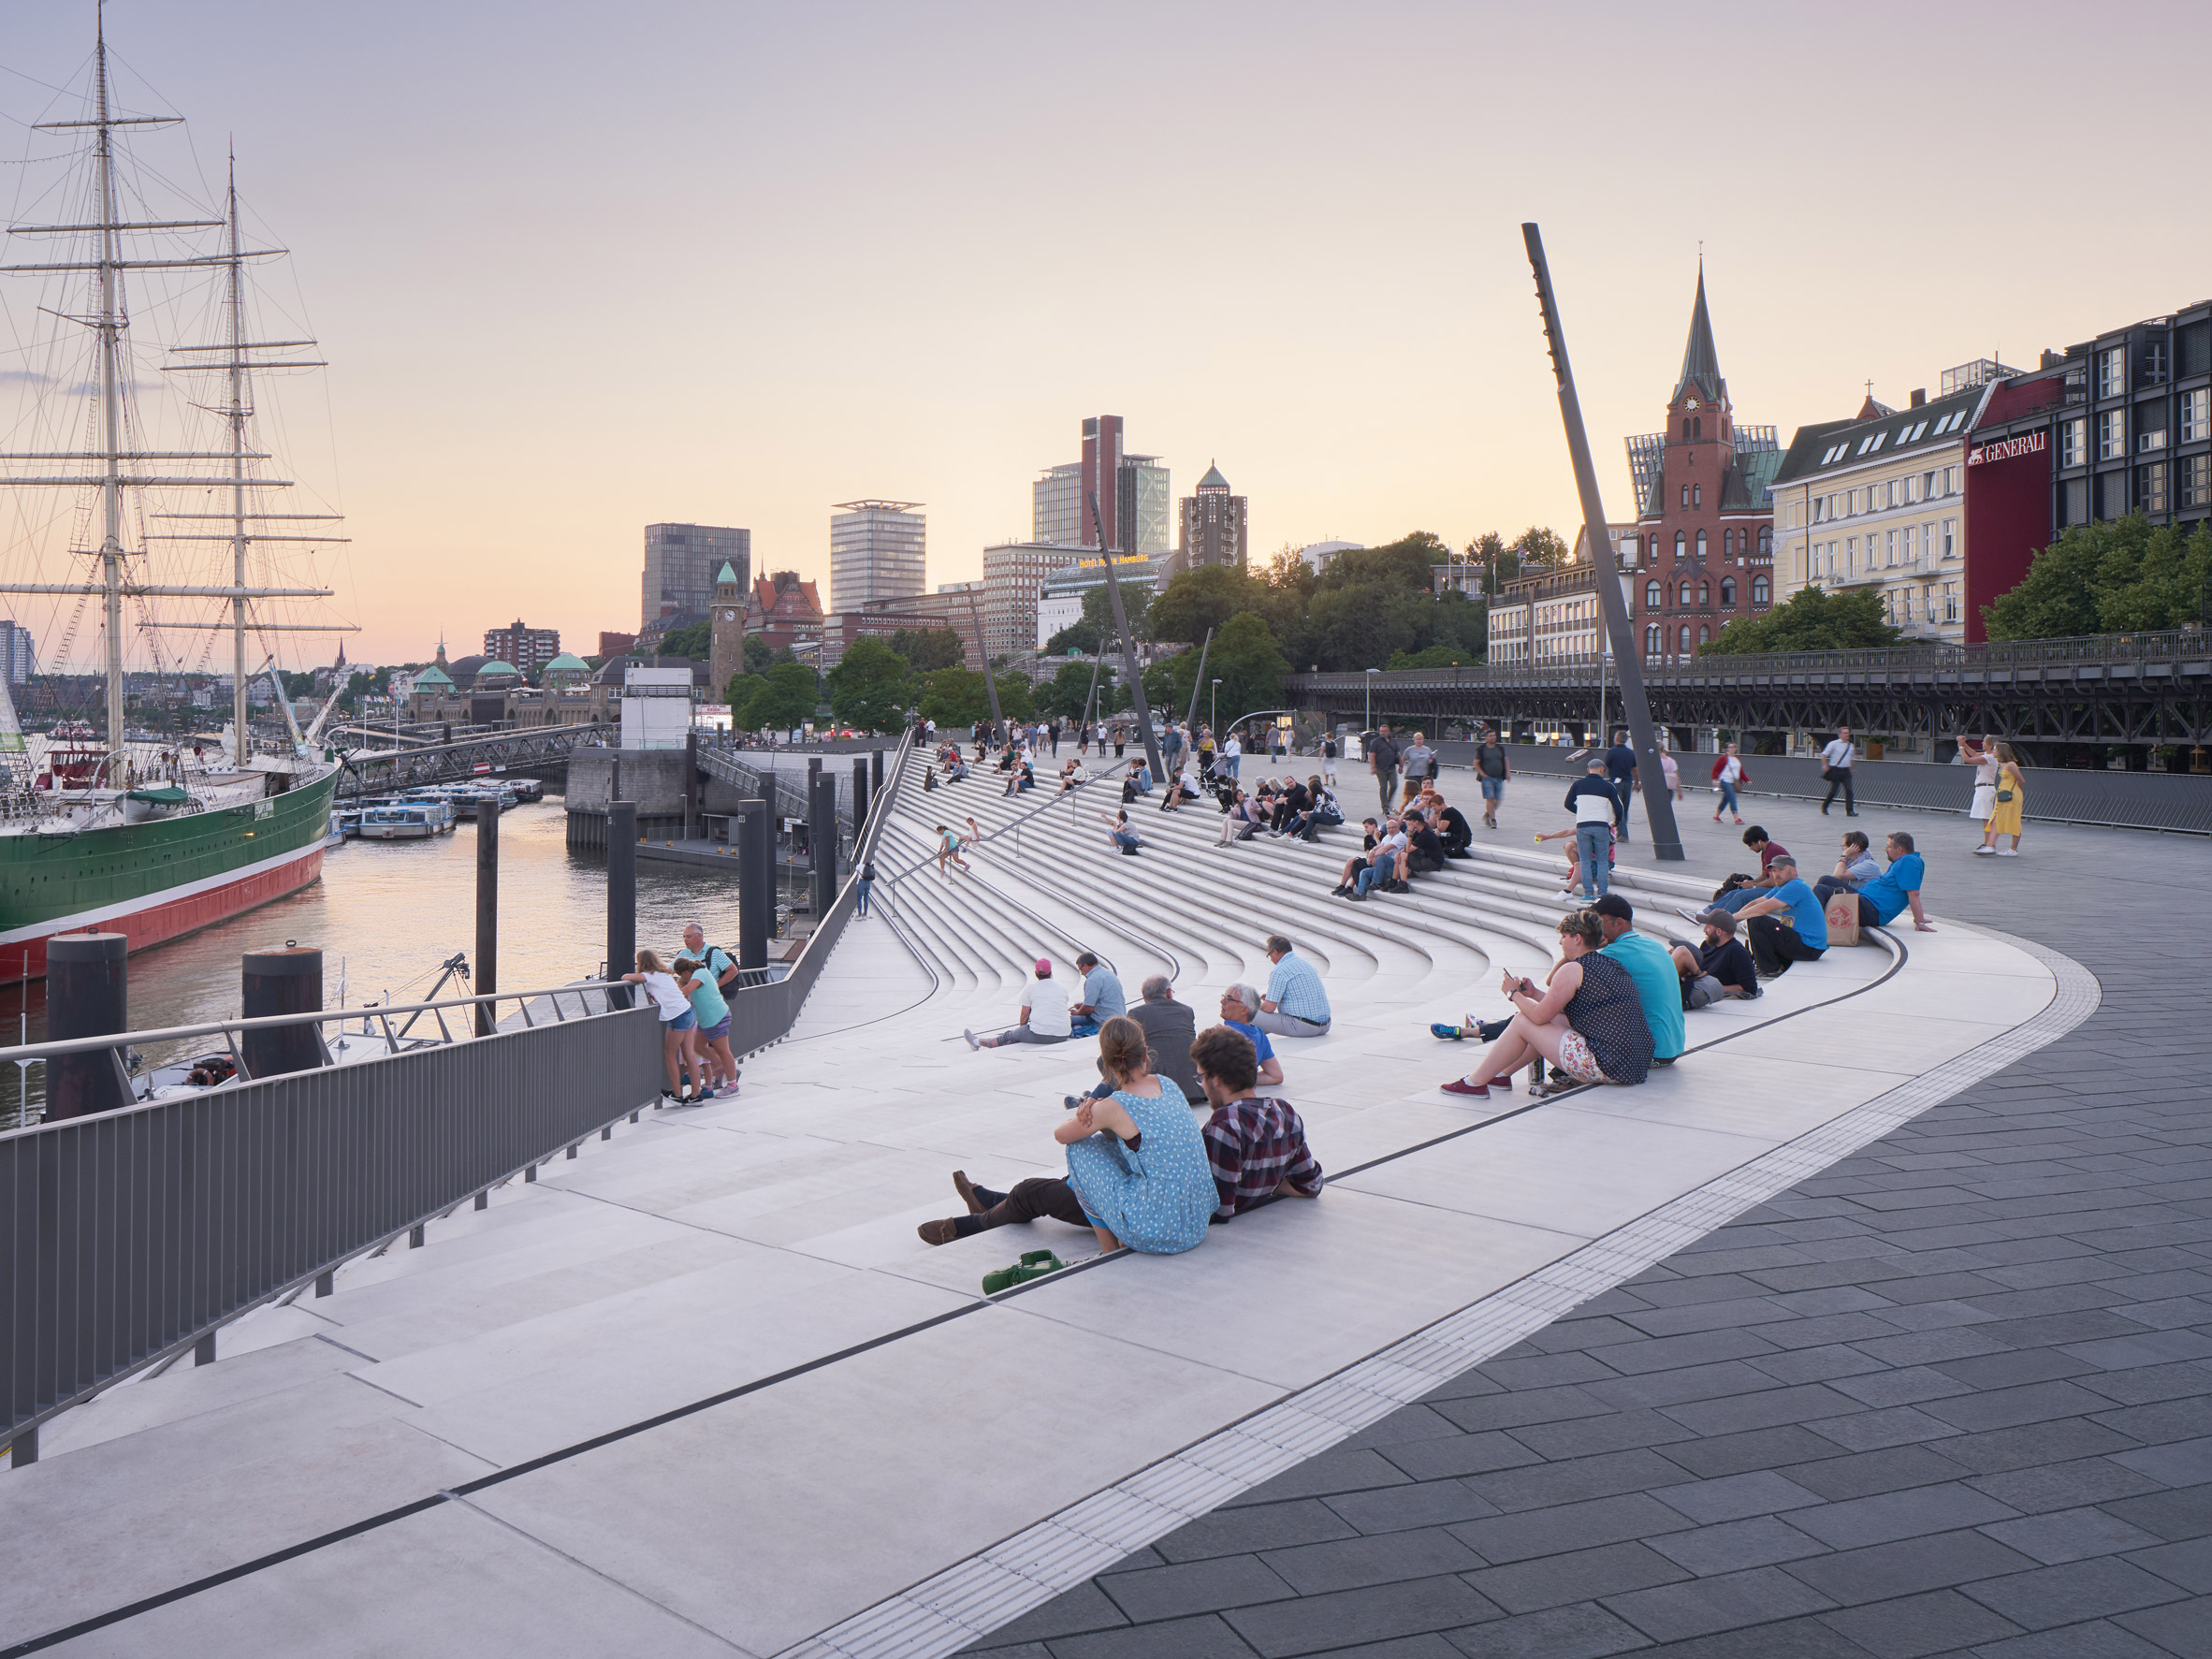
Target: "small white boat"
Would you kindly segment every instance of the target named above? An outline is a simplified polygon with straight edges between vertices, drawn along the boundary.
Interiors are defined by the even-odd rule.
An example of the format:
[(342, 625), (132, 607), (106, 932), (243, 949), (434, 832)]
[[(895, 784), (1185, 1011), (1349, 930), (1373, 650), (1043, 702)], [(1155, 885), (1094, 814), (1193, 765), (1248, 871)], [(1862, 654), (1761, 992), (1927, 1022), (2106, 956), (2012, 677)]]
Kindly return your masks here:
[(435, 820), (432, 809), (428, 805), (399, 805), (368, 808), (362, 813), (359, 838), (383, 840), (429, 838), (439, 833), (441, 826)]

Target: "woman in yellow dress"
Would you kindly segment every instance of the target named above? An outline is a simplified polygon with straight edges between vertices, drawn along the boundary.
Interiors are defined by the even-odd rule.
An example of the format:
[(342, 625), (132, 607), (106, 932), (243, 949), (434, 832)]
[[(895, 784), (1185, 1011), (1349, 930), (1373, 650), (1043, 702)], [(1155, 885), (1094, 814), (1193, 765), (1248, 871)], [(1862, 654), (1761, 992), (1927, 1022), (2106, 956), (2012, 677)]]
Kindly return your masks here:
[[(2008, 744), (1999, 741), (1993, 750), (1999, 764), (1994, 806), (1986, 824), (1985, 841), (1976, 853), (2001, 856), (2018, 856), (2026, 793), (2023, 775), (2016, 755)], [(2008, 848), (1997, 847), (1998, 838), (2009, 836), (2013, 844)]]

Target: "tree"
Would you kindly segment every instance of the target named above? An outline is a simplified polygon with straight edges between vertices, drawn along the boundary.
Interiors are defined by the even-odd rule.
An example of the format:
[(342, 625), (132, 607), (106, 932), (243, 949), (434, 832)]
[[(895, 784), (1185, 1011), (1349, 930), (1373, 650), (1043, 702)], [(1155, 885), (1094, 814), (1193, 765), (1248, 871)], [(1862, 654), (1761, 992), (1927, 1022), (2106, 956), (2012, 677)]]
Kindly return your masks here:
[(912, 692), (907, 659), (877, 638), (862, 637), (847, 648), (840, 662), (825, 678), (832, 714), (839, 721), (867, 732), (891, 732), (900, 727)]
[(1189, 706), (1195, 688), (1200, 720), (1217, 718), (1223, 728), (1248, 712), (1282, 707), (1284, 700), (1284, 681), (1290, 669), (1267, 624), (1256, 613), (1244, 612), (1230, 618), (1216, 633), (1206, 667), (1206, 680), (1220, 679), (1219, 689), (1198, 685), (1199, 652), (1183, 652), (1146, 672), (1145, 688), (1164, 714), (1179, 715)]
[[(820, 698), (815, 673), (809, 666), (795, 662), (774, 663), (764, 677), (738, 677), (732, 681), (734, 720), (742, 713), (743, 729), (784, 731), (796, 728), (815, 715)], [(749, 680), (754, 685), (741, 712), (735, 702), (737, 688)]]
[(1254, 609), (1258, 596), (1253, 583), (1244, 571), (1232, 565), (1203, 566), (1179, 574), (1152, 600), (1148, 609), (1153, 636), (1157, 640), (1200, 645), (1209, 628), (1218, 629), (1239, 611)]
[(708, 656), (710, 648), (710, 624), (705, 620), (669, 631), (662, 638), (659, 655), (704, 661)]
[(1885, 648), (1897, 644), (1902, 634), (1884, 618), (1881, 593), (1872, 587), (1832, 594), (1818, 587), (1809, 587), (1793, 595), (1789, 602), (1759, 616), (1737, 618), (1724, 626), (1715, 639), (1700, 648), (1700, 656)]
[(983, 676), (957, 665), (935, 670), (920, 677), (917, 685), (919, 712), (943, 728), (968, 727), (987, 716), (989, 706)]
[(1100, 631), (1086, 619), (1080, 619), (1053, 634), (1043, 647), (1043, 653), (1049, 657), (1074, 652), (1085, 655), (1096, 655), (1100, 651), (1102, 643)]
[(1387, 666), (1391, 670), (1420, 670), (1465, 666), (1482, 661), (1480, 657), (1460, 647), (1451, 645), (1433, 645), (1414, 652), (1394, 650)]
[(1041, 688), (1039, 705), (1047, 715), (1071, 720), (1082, 720), (1090, 696), (1094, 669), (1090, 664), (1070, 661), (1061, 666), (1054, 679)]
[(727, 698), (732, 714), (733, 730), (742, 732), (759, 730), (765, 722), (752, 719), (752, 705), (754, 698), (766, 688), (764, 679), (758, 675), (741, 674), (732, 677), (727, 687)]
[(763, 636), (748, 633), (743, 642), (743, 667), (746, 674), (758, 676), (765, 674), (775, 659), (775, 654)]
[(1557, 532), (1546, 527), (1530, 527), (1511, 543), (1508, 550), (1514, 555), (1518, 570), (1535, 567), (1555, 568), (1567, 564), (1572, 557), (1571, 546)]
[(961, 634), (950, 628), (898, 630), (892, 637), (890, 648), (905, 659), (911, 671), (919, 675), (964, 664), (965, 651)]
[(1417, 531), (1381, 546), (1346, 550), (1336, 555), (1318, 579), (1317, 586), (1323, 591), (1376, 584), (1389, 588), (1427, 592), (1432, 589), (1432, 566), (1449, 561), (1450, 547), (1432, 532)]
[(2138, 514), (2116, 521), (2070, 527), (2057, 542), (2035, 555), (2022, 582), (1982, 610), (1990, 640), (2069, 637), (2098, 633), (2176, 628), (2202, 618), (2207, 581), (2212, 581), (2212, 531), (2201, 525), (2186, 538), (2177, 526), (2155, 526)]

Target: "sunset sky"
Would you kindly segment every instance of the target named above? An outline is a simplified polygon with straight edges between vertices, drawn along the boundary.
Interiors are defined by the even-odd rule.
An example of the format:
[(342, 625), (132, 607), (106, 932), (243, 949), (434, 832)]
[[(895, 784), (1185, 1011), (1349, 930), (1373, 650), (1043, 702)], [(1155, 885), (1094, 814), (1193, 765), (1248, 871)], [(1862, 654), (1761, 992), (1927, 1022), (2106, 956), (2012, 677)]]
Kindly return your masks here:
[[(749, 527), (756, 565), (827, 577), (831, 503), (867, 495), (926, 502), (930, 583), (977, 575), (985, 541), (1026, 534), (1036, 470), (1076, 456), (1083, 415), (1121, 414), (1133, 449), (1167, 457), (1180, 496), (1214, 460), (1250, 503), (1255, 555), (1295, 542), (1574, 526), (1575, 498), (1518, 227), (1543, 225), (1610, 511), (1630, 511), (1621, 437), (1655, 428), (1680, 360), (1701, 241), (1721, 360), (1740, 418), (1783, 428), (1851, 414), (1866, 390), (1897, 404), (1954, 363), (1994, 354), (2014, 364), (2212, 291), (2212, 220), (2200, 204), (2205, 104), (2188, 78), (2212, 47), (2212, 9), (2198, 4), (2081, 6), (1238, 5), (493, 3), (112, 0), (106, 17), (131, 104), (182, 112), (207, 178), (232, 141), (251, 209), (285, 246), (331, 368), (297, 424), (318, 446), (288, 475), (329, 481), (355, 540), (327, 564), (368, 661), (426, 657), (442, 631), (458, 656), (517, 615), (588, 653), (601, 629), (638, 626), (642, 526), (669, 518)], [(89, 70), (92, 0), (0, 0), (0, 162)]]

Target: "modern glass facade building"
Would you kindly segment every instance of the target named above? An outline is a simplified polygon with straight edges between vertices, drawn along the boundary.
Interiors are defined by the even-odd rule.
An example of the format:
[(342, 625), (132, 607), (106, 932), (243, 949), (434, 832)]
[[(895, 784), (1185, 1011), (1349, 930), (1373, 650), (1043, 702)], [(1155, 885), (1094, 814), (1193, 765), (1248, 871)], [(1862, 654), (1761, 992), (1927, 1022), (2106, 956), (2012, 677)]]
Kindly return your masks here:
[(878, 602), (919, 596), (925, 591), (925, 520), (918, 502), (866, 500), (839, 503), (831, 520), (831, 604), (834, 611), (850, 612)]
[(1175, 509), (1168, 464), (1158, 456), (1125, 454), (1121, 416), (1087, 417), (1082, 424), (1083, 460), (1046, 467), (1033, 483), (1032, 543), (1042, 545), (1098, 547), (1099, 535), (1091, 517), (1090, 495), (1096, 489), (1107, 540), (1119, 552), (1142, 558), (1168, 553), (1174, 543)]
[(715, 575), (725, 560), (735, 567), (741, 589), (751, 586), (749, 530), (685, 523), (663, 523), (646, 526), (640, 626), (648, 627), (665, 617), (690, 612), (704, 618), (714, 597)]

